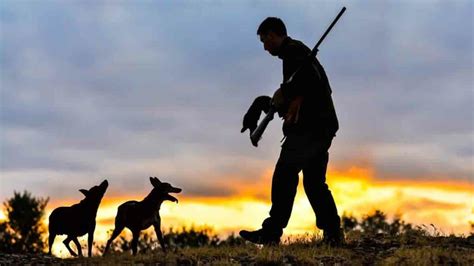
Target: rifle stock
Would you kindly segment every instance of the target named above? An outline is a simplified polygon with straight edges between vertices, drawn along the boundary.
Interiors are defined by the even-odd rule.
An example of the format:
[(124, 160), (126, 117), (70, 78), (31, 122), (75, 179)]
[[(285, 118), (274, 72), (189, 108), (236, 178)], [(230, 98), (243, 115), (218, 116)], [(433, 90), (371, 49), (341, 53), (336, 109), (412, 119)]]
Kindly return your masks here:
[(261, 138), (263, 134), (263, 133), (270, 122), (274, 118), (274, 114), (276, 113), (275, 107), (274, 109), (272, 106), (264, 118), (263, 117), (262, 121), (257, 127), (251, 134), (250, 137), (252, 145), (256, 147), (258, 146), (258, 142)]

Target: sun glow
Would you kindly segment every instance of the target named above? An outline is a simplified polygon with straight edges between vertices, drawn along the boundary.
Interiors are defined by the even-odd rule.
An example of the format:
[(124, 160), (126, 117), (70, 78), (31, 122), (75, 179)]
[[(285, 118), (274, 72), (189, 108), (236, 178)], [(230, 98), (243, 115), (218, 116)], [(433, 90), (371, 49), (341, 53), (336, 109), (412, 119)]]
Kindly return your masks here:
[(0, 222), (2, 222), (6, 220), (6, 215), (5, 215), (3, 210), (0, 210)]

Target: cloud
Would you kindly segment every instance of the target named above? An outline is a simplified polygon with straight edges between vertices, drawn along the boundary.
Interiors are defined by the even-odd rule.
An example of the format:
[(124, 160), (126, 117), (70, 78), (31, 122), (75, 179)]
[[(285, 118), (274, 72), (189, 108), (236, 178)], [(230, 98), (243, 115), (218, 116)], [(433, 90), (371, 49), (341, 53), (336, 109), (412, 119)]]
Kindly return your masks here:
[[(330, 2), (313, 3), (303, 2), (254, 3), (250, 1), (237, 4), (152, 2), (112, 4), (108, 2), (89, 4), (53, 2), (40, 4), (9, 2), (3, 5), (0, 21), (2, 25), (0, 134), (2, 198), (13, 189), (28, 189), (49, 195), (88, 186), (105, 176), (120, 184), (117, 194), (130, 190), (140, 193), (147, 191), (146, 177), (154, 174), (166, 176), (194, 195), (222, 196), (236, 193), (231, 182), (244, 186), (272, 167), (278, 154), (281, 129), (277, 119), (271, 124), (258, 150), (251, 147), (247, 135), (239, 133), (242, 116), (255, 96), (272, 93), (281, 81), (280, 61), (270, 57), (263, 51), (255, 33), (256, 26), (265, 16), (276, 15), (284, 19), (292, 36), (301, 39), (311, 46), (340, 7)], [(435, 176), (440, 179), (472, 180), (473, 139), (472, 44), (471, 2), (460, 1), (448, 4), (437, 3), (429, 4), (368, 1), (348, 4), (348, 11), (322, 46), (319, 56), (330, 78), (341, 127), (331, 149), (331, 168), (336, 169), (358, 164), (373, 166), (380, 179), (413, 178), (425, 179)]]

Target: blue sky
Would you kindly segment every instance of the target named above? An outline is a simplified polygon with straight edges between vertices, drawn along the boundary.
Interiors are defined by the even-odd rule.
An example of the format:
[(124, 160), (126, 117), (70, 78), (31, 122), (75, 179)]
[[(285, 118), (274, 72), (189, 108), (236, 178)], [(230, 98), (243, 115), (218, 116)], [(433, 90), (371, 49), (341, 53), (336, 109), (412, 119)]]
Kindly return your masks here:
[(264, 51), (256, 35), (258, 24), (267, 16), (279, 16), (285, 21), (290, 35), (312, 47), (344, 4), (348, 10), (322, 45), (318, 57), (325, 68), (333, 88), (333, 96), (341, 126), (331, 149), (330, 168), (343, 169), (356, 165), (372, 167), (378, 179), (442, 180), (472, 182), (474, 170), (473, 65), (473, 5), (471, 1), (230, 1), (25, 1), (1, 1), (0, 6), (0, 135), (0, 200), (10, 196), (14, 190), (30, 190), (36, 194), (66, 197), (72, 190), (90, 186), (106, 177), (116, 186), (114, 193), (141, 193), (148, 190), (147, 176), (163, 177), (184, 188), (188, 194), (202, 196), (225, 196), (234, 193), (231, 182), (251, 182), (276, 161), (282, 135), (280, 121), (272, 122), (258, 150), (251, 146), (247, 135), (239, 133), (242, 117), (255, 96), (271, 93), (281, 84), (281, 62)]

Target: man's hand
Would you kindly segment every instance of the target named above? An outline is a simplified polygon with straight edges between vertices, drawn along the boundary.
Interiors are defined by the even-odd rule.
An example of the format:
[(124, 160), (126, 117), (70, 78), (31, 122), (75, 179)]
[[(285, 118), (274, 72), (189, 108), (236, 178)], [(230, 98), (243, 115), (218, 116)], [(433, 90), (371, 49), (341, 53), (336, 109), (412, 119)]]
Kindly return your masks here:
[(299, 117), (299, 113), (303, 99), (303, 97), (302, 96), (298, 96), (290, 102), (289, 106), (288, 111), (284, 118), (284, 123), (287, 124), (294, 124), (298, 122)]
[(244, 116), (243, 121), (243, 126), (241, 130), (241, 133), (245, 132), (248, 128), (250, 131), (250, 135), (257, 127), (257, 123), (263, 110), (266, 114), (270, 108), (271, 102), (271, 98), (268, 96), (258, 96), (254, 101), (247, 112)]
[(283, 110), (285, 107), (285, 103), (286, 103), (285, 99), (283, 95), (283, 91), (282, 88), (280, 88), (276, 90), (273, 96), (271, 102), (272, 100), (272, 104), (276, 109), (277, 110)]

